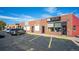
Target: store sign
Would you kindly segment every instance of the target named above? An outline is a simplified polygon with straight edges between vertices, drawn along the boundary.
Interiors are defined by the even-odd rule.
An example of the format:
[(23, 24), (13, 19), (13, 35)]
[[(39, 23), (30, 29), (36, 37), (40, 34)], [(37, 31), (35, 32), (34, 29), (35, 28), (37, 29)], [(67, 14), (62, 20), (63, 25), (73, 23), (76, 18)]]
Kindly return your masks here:
[(48, 24), (48, 27), (54, 27), (54, 24)]
[(51, 20), (54, 21), (60, 21), (60, 17), (52, 17)]

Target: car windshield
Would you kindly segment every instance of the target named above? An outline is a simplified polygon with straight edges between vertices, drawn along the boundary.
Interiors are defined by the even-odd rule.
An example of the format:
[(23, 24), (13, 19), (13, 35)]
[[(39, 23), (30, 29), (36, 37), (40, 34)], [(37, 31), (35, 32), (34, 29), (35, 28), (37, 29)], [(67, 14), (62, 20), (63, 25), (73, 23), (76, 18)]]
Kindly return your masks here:
[(13, 30), (17, 30), (15, 29), (10, 29)]
[(11, 29), (6, 29), (9, 30)]

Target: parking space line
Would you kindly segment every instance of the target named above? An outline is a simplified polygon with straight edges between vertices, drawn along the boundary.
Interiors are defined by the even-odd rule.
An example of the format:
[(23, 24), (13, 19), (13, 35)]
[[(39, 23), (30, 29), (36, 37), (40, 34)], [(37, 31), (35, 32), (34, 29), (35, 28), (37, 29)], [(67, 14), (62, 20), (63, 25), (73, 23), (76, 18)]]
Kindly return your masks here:
[(49, 40), (48, 48), (51, 48), (52, 41), (52, 37), (50, 37), (50, 42)]
[(39, 35), (38, 37), (36, 37), (28, 41), (30, 42), (40, 37)]

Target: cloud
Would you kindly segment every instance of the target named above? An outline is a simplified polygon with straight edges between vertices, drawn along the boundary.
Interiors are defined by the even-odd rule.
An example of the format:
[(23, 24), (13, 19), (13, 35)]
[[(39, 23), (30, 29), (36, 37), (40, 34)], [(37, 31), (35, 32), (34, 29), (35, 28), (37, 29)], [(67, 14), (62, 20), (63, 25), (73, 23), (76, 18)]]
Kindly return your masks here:
[(43, 14), (42, 13), (41, 18), (45, 18), (50, 17), (53, 15), (47, 14)]
[(25, 14), (18, 16), (22, 19), (19, 19), (19, 21), (29, 21), (37, 19), (36, 18), (32, 16), (28, 15), (23, 15)]
[(44, 10), (49, 13), (54, 13), (58, 10), (57, 9), (56, 7), (47, 7), (49, 8), (45, 8)]
[(37, 18), (30, 15), (22, 14), (18, 14), (12, 13), (13, 16), (20, 18), (20, 19), (16, 21), (25, 21), (36, 20)]
[(22, 18), (31, 19), (32, 19), (36, 18), (35, 17), (28, 15), (23, 15), (25, 14), (19, 16)]
[(21, 18), (32, 18), (32, 16), (23, 14), (17, 14), (13, 13), (10, 15), (15, 16)]
[[(45, 15), (48, 16), (58, 16), (64, 14), (61, 12), (62, 11), (55, 7), (50, 7), (43, 9), (47, 12), (49, 12)], [(50, 14), (52, 15), (49, 15)]]
[[(69, 13), (62, 12), (62, 11), (55, 7), (49, 7), (44, 9), (47, 13), (48, 11), (47, 15), (50, 16), (52, 15), (48, 15), (51, 14), (52, 14), (53, 17), (54, 15), (58, 16), (62, 15), (69, 14)], [(74, 11), (73, 10), (73, 12), (74, 12)]]
[(24, 21), (28, 21), (36, 19), (35, 18), (31, 16), (27, 15), (19, 15), (19, 17), (15, 17), (9, 16), (0, 15), (0, 18), (3, 19), (11, 20), (20, 22)]
[(41, 17), (45, 18), (54, 16), (58, 16), (64, 14), (61, 12), (62, 11), (55, 7), (47, 7), (49, 8), (44, 8), (44, 11), (48, 13), (46, 13), (41, 15)]
[(0, 18), (5, 19), (9, 19), (14, 20), (19, 19), (19, 18), (7, 16), (0, 15)]
[(23, 17), (28, 18), (34, 18), (32, 16), (26, 15)]
[(60, 11), (58, 11), (57, 14), (57, 16), (62, 15), (66, 14)]
[(71, 14), (73, 13), (68, 13), (58, 12), (57, 15), (58, 16), (66, 15)]

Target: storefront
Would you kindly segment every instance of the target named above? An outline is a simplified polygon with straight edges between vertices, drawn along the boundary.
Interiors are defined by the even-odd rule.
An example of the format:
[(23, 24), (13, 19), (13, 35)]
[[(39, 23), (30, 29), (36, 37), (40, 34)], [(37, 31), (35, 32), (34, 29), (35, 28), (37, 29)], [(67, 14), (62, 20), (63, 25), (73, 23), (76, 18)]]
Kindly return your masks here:
[[(51, 35), (66, 35), (66, 36), (76, 36), (76, 35), (79, 35), (79, 20), (78, 17), (75, 16), (75, 15), (72, 14), (68, 14), (68, 15), (56, 16), (56, 17), (50, 17), (51, 18), (41, 19), (41, 20), (34, 20), (34, 21), (30, 21), (28, 22), (28, 26), (27, 27), (29, 30), (26, 29), (27, 32), (31, 32), (31, 33), (39, 33), (39, 34), (51, 34)], [(29, 27), (28, 27), (29, 26)]]

